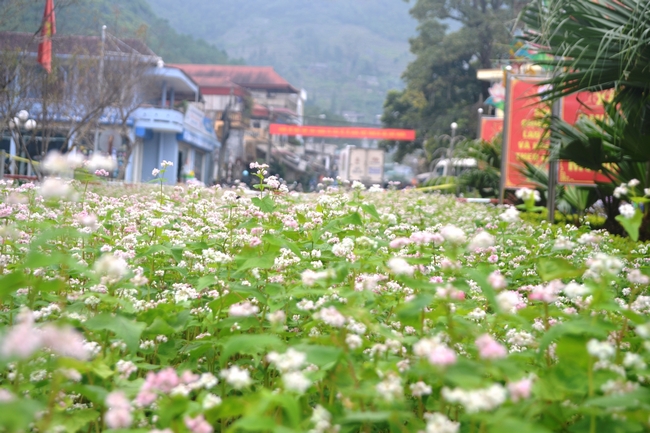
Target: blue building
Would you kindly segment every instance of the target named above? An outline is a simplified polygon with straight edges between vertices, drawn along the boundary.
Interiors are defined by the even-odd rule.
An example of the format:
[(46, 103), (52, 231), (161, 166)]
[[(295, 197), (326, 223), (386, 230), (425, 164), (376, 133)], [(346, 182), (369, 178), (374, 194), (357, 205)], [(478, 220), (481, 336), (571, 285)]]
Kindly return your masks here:
[[(100, 152), (112, 154), (118, 159), (119, 168), (112, 175), (128, 182), (145, 182), (153, 179), (152, 171), (164, 160), (174, 163), (164, 174), (167, 184), (174, 184), (191, 178), (211, 184), (214, 159), (220, 146), (214, 130), (214, 120), (206, 118), (203, 109), (203, 97), (197, 84), (182, 70), (164, 65), (161, 59), (139, 40), (121, 40), (109, 35), (104, 39), (90, 36), (54, 36), (53, 41), (53, 73), (48, 79), (47, 93), (41, 85), (45, 73), (36, 62), (37, 40), (29, 33), (0, 32), (0, 67), (8, 82), (0, 96), (0, 148), (12, 156), (22, 156), (38, 161), (48, 151), (54, 149), (68, 150), (73, 148), (85, 153)], [(98, 75), (98, 71), (105, 79), (104, 86), (112, 85), (122, 94), (101, 108), (100, 115), (90, 116)], [(125, 64), (135, 58), (142, 76), (129, 82), (129, 71), (113, 70), (113, 81), (111, 85), (109, 65)], [(30, 164), (10, 164), (11, 174), (33, 174)], [(15, 121), (18, 112), (27, 113), (32, 123)]]
[(133, 113), (133, 133), (136, 138), (136, 143), (126, 175), (126, 180), (133, 182), (145, 182), (153, 179), (152, 171), (164, 160), (174, 162), (173, 169), (168, 169), (165, 175), (168, 183), (180, 182), (187, 178), (192, 177), (207, 184), (212, 182), (211, 176), (213, 169), (215, 155), (220, 145), (216, 138), (213, 120), (206, 117), (201, 108), (202, 97), (197, 84), (178, 68), (158, 67), (152, 70), (154, 88), (160, 89), (160, 103), (152, 106), (142, 106)]

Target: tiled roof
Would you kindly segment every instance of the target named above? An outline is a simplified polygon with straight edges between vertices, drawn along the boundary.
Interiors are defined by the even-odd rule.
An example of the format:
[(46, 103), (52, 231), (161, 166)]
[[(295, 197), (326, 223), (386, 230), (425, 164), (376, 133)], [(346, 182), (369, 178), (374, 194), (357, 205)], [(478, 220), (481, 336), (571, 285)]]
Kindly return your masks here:
[[(269, 107), (259, 104), (255, 104), (252, 110), (251, 117), (256, 118), (263, 118), (268, 119), (270, 116), (270, 111)], [(287, 108), (279, 107), (271, 107), (273, 111), (275, 119), (279, 115), (284, 116), (295, 117), (299, 116), (295, 112)]]
[(176, 64), (175, 66), (182, 69), (203, 87), (217, 87), (226, 80), (248, 89), (255, 90), (267, 90), (281, 92), (296, 93), (300, 92), (278, 74), (272, 67), (264, 66), (216, 65), (184, 64)]
[(268, 119), (269, 115), (269, 111), (267, 107), (264, 106), (259, 104), (255, 104), (252, 110), (251, 117), (256, 118), (264, 118)]
[[(64, 55), (69, 54), (99, 56), (101, 52), (101, 38), (97, 36), (59, 35), (52, 36), (52, 48), (54, 54)], [(13, 32), (0, 32), (0, 45), (1, 49), (18, 50), (34, 53), (38, 51), (39, 38), (33, 34), (29, 33)], [(107, 55), (118, 52), (128, 54), (136, 53), (142, 55), (155, 57), (155, 53), (143, 42), (137, 39), (124, 39), (118, 40), (108, 36), (105, 41), (105, 51)]]

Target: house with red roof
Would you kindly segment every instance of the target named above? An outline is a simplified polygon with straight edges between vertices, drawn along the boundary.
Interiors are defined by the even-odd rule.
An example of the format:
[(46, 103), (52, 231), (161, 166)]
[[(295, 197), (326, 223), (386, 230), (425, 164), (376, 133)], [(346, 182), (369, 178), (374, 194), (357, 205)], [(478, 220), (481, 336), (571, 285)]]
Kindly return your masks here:
[(292, 85), (275, 71), (273, 67), (263, 66), (177, 64), (174, 65), (190, 76), (199, 86), (205, 101), (204, 107), (207, 114), (215, 119), (215, 124), (220, 140), (225, 131), (228, 135), (225, 145), (222, 149), (223, 157), (219, 158), (223, 162), (222, 171), (217, 177), (224, 179), (231, 172), (231, 179), (236, 179), (249, 163), (261, 157), (266, 157), (270, 141), (275, 146), (282, 146), (282, 137), (271, 137), (268, 133), (269, 123), (292, 123), (301, 124), (305, 98), (304, 93)]

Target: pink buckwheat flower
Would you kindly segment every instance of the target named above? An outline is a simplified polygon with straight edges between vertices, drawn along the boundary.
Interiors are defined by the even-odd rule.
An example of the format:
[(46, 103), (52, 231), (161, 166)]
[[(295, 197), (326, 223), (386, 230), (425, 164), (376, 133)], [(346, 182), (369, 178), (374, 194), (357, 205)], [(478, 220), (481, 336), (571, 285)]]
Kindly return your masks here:
[(517, 401), (527, 399), (531, 396), (532, 383), (533, 383), (531, 378), (525, 378), (516, 382), (512, 382), (507, 385), (511, 400), (514, 402), (519, 402)]
[(490, 286), (496, 290), (501, 290), (506, 288), (507, 287), (507, 283), (505, 279), (498, 270), (491, 273), (490, 274), (487, 279)]
[(82, 334), (77, 331), (73, 328), (69, 326), (58, 328), (53, 325), (47, 325), (42, 330), (42, 336), (44, 345), (48, 347), (55, 353), (61, 356), (69, 357), (81, 360), (87, 360), (90, 355), (85, 345)]
[(158, 395), (153, 391), (149, 389), (141, 389), (136, 397), (135, 401), (135, 405), (139, 407), (147, 407), (154, 403)]
[(185, 417), (184, 422), (187, 428), (193, 433), (213, 433), (214, 429), (205, 419), (203, 415), (200, 415), (195, 418)]
[(408, 238), (403, 237), (399, 237), (394, 239), (389, 243), (389, 247), (393, 249), (397, 249), (402, 248), (402, 247), (412, 243), (412, 240)]
[[(173, 368), (169, 367), (160, 371), (155, 375), (153, 385), (155, 389), (159, 390), (164, 393), (168, 393), (181, 382), (176, 372)], [(149, 376), (146, 377), (149, 378)]]
[(133, 420), (131, 412), (132, 408), (130, 403), (123, 392), (119, 391), (115, 391), (108, 394), (105, 401), (108, 410), (105, 414), (104, 419), (108, 427), (112, 429), (127, 428), (132, 424)]
[(430, 352), (427, 357), (429, 362), (433, 365), (441, 366), (445, 366), (455, 364), (457, 360), (457, 355), (453, 350), (446, 346), (442, 345), (438, 345), (433, 348)]
[(244, 301), (239, 303), (233, 304), (229, 307), (229, 315), (232, 317), (246, 317), (256, 315), (259, 311), (260, 308), (248, 301)]
[(29, 357), (41, 348), (43, 344), (42, 339), (42, 334), (34, 326), (34, 320), (33, 313), (29, 310), (25, 309), (19, 313), (17, 320), (17, 324), (9, 329), (7, 333), (2, 339), (0, 345), (0, 356), (5, 357), (24, 359)]
[(465, 299), (465, 293), (462, 291), (457, 289), (450, 284), (448, 284), (445, 288), (440, 287), (436, 289), (436, 296), (440, 298), (461, 301)]
[(561, 291), (564, 286), (560, 281), (555, 280), (544, 286), (541, 285), (533, 287), (529, 296), (528, 295), (529, 300), (536, 300), (541, 301), (546, 303), (550, 303), (554, 302), (557, 298), (557, 294)]
[(507, 351), (506, 347), (502, 344), (496, 341), (493, 337), (488, 334), (484, 334), (475, 341), (476, 346), (479, 350), (479, 356), (483, 359), (499, 359), (503, 358), (507, 356)]
[(114, 429), (128, 428), (133, 421), (133, 417), (131, 413), (127, 410), (121, 409), (112, 409), (107, 411), (104, 417), (106, 424), (109, 428)]
[(195, 382), (201, 378), (198, 374), (195, 374), (188, 370), (186, 370), (181, 374), (180, 379), (180, 381), (184, 384), (189, 384)]

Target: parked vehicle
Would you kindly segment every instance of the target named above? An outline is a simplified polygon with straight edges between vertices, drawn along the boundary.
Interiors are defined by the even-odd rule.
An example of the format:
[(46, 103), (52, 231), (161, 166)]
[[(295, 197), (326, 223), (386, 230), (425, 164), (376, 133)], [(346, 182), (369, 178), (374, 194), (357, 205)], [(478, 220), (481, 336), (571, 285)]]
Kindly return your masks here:
[(384, 186), (387, 187), (390, 182), (399, 182), (398, 188), (402, 188), (417, 185), (417, 180), (413, 168), (407, 165), (392, 163), (386, 163), (384, 170)]
[(473, 158), (454, 158), (453, 161), (447, 158), (441, 159), (434, 166), (433, 171), (417, 175), (418, 183), (425, 183), (430, 180), (441, 177), (455, 176), (459, 176), (466, 170), (477, 167), (477, 161)]
[(359, 148), (354, 146), (348, 146), (341, 151), (339, 158), (339, 175), (342, 180), (353, 181), (360, 181), (366, 185), (381, 184), (383, 179), (384, 171), (384, 163), (385, 155), (384, 150), (380, 149)]

